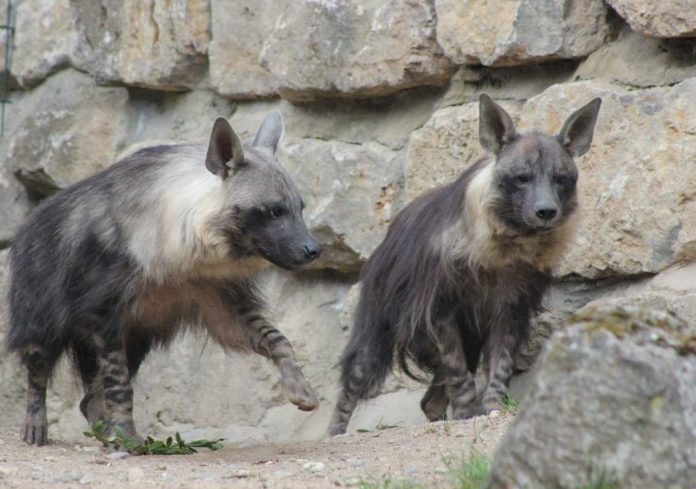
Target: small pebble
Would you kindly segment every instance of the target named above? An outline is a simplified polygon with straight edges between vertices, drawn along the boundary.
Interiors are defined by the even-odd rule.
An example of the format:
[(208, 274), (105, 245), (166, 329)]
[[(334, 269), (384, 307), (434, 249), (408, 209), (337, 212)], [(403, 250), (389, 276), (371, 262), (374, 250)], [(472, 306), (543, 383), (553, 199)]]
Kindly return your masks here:
[(364, 466), (364, 461), (363, 461), (359, 459), (348, 459), (347, 461), (351, 466), (356, 468)]
[(498, 418), (501, 414), (501, 411), (496, 409), (490, 412), (488, 416), (489, 418), (494, 419)]
[(107, 458), (111, 460), (118, 460), (126, 458), (130, 456), (128, 452), (114, 452), (107, 455), (106, 456)]
[(92, 483), (93, 479), (93, 476), (90, 474), (86, 474), (86, 475), (82, 477), (79, 481), (80, 484), (85, 485)]
[(324, 470), (325, 465), (321, 462), (311, 462), (311, 461), (303, 464), (303, 469), (305, 469), (313, 473), (318, 473)]
[(420, 468), (416, 466), (411, 465), (407, 465), (409, 466), (404, 467), (404, 473), (407, 475), (412, 475), (416, 474), (420, 472)]

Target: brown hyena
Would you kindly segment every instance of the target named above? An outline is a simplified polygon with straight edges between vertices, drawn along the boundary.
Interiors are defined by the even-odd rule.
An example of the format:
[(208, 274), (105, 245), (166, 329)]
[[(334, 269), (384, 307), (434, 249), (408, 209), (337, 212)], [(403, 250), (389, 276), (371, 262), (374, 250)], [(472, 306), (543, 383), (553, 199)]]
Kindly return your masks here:
[(351, 337), (342, 358), (342, 387), (329, 430), (330, 435), (344, 433), (358, 401), (377, 394), (393, 364), (395, 354), (400, 368), (410, 375), (407, 360), (433, 376), (421, 406), (429, 420), (443, 420), (450, 405), (455, 420), (469, 416), (476, 393), (474, 377), (482, 353), (487, 366), (488, 384), (481, 401), (488, 412), (498, 407), (511, 377), (513, 351), (526, 334), (531, 316), (540, 309), (542, 297), (550, 283), (551, 271), (573, 234), (578, 171), (572, 159), (588, 151), (601, 102), (598, 98), (571, 115), (557, 136), (537, 132), (518, 134), (509, 115), (487, 95), (480, 96), (480, 143), (491, 154), (470, 167), (454, 182), (423, 195), (406, 207), (394, 220), (385, 238), (362, 270), (362, 288)]
[(308, 231), (302, 217), (303, 202), (292, 180), (274, 156), (283, 129), (279, 112), (272, 113), (265, 119), (251, 144), (242, 144), (226, 120), (216, 120), (208, 145), (176, 145), (145, 148), (96, 175), (62, 190), (41, 204), (19, 231), (11, 249), (9, 350), (18, 352), (28, 372), (28, 407), (21, 436), (26, 442), (41, 445), (47, 443), (46, 386), (57, 359), (66, 351), (71, 356), (87, 392), (79, 407), (90, 422), (102, 419), (110, 430), (119, 425), (127, 436), (136, 436), (132, 415), (133, 397), (131, 382), (152, 346), (167, 345), (183, 327), (202, 328), (225, 349), (254, 351), (272, 360), (279, 369), (288, 399), (302, 410), (316, 409), (317, 401), (296, 360), (290, 343), (265, 317), (265, 305), (256, 288), (257, 274), (270, 263), (286, 269), (298, 268), (319, 257), (320, 247)]

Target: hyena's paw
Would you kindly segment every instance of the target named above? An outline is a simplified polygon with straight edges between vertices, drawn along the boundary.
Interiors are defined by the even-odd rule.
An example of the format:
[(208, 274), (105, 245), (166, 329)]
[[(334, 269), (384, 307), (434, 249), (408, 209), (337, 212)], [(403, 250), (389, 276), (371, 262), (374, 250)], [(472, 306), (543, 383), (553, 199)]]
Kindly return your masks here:
[(431, 386), (421, 401), (420, 406), (427, 419), (431, 422), (446, 420), (448, 401), (446, 395), (444, 386)]
[(496, 412), (500, 413), (503, 408), (502, 397), (498, 396), (493, 397), (484, 397), (482, 404), (483, 410), (485, 415), (490, 415)]
[(95, 422), (106, 418), (105, 400), (104, 399), (103, 392), (96, 394), (90, 391), (85, 395), (80, 404), (80, 409), (83, 415), (87, 420), (91, 424)]
[(302, 375), (300, 375), (283, 381), (283, 385), (286, 396), (291, 403), (297, 406), (299, 410), (306, 411), (311, 411), (316, 409), (319, 404), (316, 395), (310, 385)]
[(47, 420), (44, 412), (42, 417), (41, 414), (34, 416), (28, 416), (26, 421), (20, 432), (20, 436), (22, 440), (29, 444), (35, 444), (38, 446), (42, 446), (48, 444), (47, 425)]
[[(119, 429), (123, 437), (131, 440), (137, 444), (141, 444), (144, 442), (144, 438), (139, 435), (136, 431), (133, 422), (111, 422), (106, 424), (105, 432), (109, 437), (115, 435), (117, 430)], [(127, 447), (116, 447), (116, 450), (123, 449)]]

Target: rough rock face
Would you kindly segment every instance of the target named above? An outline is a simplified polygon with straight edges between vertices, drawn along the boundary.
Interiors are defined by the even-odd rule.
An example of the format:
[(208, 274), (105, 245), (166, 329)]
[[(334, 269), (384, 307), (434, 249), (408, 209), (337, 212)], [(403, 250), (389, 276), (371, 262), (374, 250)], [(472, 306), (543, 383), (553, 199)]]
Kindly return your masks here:
[(253, 98), (269, 96), (275, 93), (275, 83), (272, 75), (261, 63), (260, 56), (265, 39), (271, 34), (278, 16), (279, 4), (278, 0), (265, 0), (261, 1), (245, 0), (231, 2), (224, 0), (211, 0), (211, 21), (212, 37), (209, 48), (210, 74), (212, 84), (221, 95), (237, 98)]
[(608, 33), (607, 12), (604, 2), (597, 0), (517, 0), (498, 2), (491, 2), (483, 0), (435, 0), (438, 21), (437, 28), (437, 39), (449, 58), (460, 64), (481, 64), (489, 66), (510, 66), (557, 59), (584, 57), (602, 45)]
[(579, 67), (575, 75), (579, 79), (593, 79), (600, 78), (630, 86), (647, 87), (675, 84), (696, 76), (696, 54), (693, 49), (694, 41), (683, 39), (655, 39), (638, 33), (626, 27), (621, 32), (616, 40), (603, 46), (591, 54)]
[(517, 418), (505, 436), (496, 454), (488, 487), (494, 489), (529, 487), (575, 488), (585, 486), (604, 475), (604, 481), (618, 483), (621, 488), (668, 487), (692, 487), (696, 482), (696, 448), (692, 442), (696, 433), (696, 398), (692, 382), (696, 374), (696, 330), (669, 313), (633, 308), (586, 309), (577, 315), (572, 326), (553, 337), (541, 361), (537, 376)]
[[(281, 157), (295, 178), (308, 207), (305, 217), (313, 233), (328, 246), (318, 266), (325, 264), (345, 272), (355, 272), (381, 241), (398, 207), (397, 203), (401, 195), (403, 177), (402, 162), (397, 153), (376, 143), (353, 145), (334, 141), (330, 142), (305, 139), (297, 141), (287, 140), (283, 143)], [(309, 166), (321, 163), (321, 168)]]
[(669, 0), (657, 2), (646, 0), (608, 0), (608, 4), (623, 18), (628, 22), (632, 29), (650, 36), (663, 38), (676, 37), (696, 37), (696, 10), (691, 0)]
[[(71, 10), (71, 2), (67, 0), (26, 0), (16, 3), (16, 14), (13, 57), (11, 68), (12, 74), (22, 87), (34, 86), (47, 76), (60, 69), (70, 66), (83, 66), (89, 55), (88, 48), (81, 37)], [(5, 2), (2, 2), (2, 10), (0, 18), (5, 19)]]
[(116, 87), (97, 87), (89, 76), (67, 69), (52, 77), (35, 90), (28, 94), (17, 104), (20, 110), (13, 112), (12, 120), (8, 121), (7, 146), (5, 166), (25, 187), (30, 198), (39, 199), (51, 193), (112, 164), (118, 151), (123, 146), (128, 129), (127, 89)]
[(557, 131), (569, 112), (597, 96), (603, 98), (592, 149), (578, 161), (580, 170), (579, 193), (583, 218), (577, 242), (567, 255), (559, 274), (576, 274), (588, 278), (658, 272), (677, 262), (693, 260), (696, 244), (696, 205), (693, 199), (696, 186), (693, 173), (685, 170), (684, 163), (696, 159), (696, 134), (693, 98), (696, 94), (696, 80), (690, 79), (672, 87), (633, 91), (600, 82), (582, 82), (557, 85), (529, 101), (523, 109), (523, 118), (529, 127)]
[(425, 0), (397, 1), (371, 0), (367, 1), (345, 0), (288, 0), (282, 2), (285, 10), (277, 20), (273, 32), (265, 41), (261, 55), (262, 63), (276, 79), (278, 91), (285, 99), (300, 100), (319, 95), (338, 95), (369, 96), (384, 95), (415, 86), (445, 84), (453, 72), (453, 65), (443, 55), (435, 39), (435, 11), (431, 2)]
[(163, 89), (180, 89), (196, 85), (207, 71), (207, 51), (210, 38), (210, 11), (209, 0), (146, 0), (107, 0), (104, 7), (99, 3), (88, 0), (71, 0), (75, 16), (80, 22), (79, 28), (84, 40), (91, 48), (89, 70), (100, 80), (106, 82), (121, 82), (126, 84)]

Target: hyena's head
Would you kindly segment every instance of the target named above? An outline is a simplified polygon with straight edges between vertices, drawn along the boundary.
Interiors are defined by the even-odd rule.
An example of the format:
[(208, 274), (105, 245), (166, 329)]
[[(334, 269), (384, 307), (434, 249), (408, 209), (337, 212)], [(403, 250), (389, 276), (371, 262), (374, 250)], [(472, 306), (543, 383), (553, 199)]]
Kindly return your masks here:
[(550, 135), (537, 132), (518, 134), (510, 117), (505, 110), (485, 94), (480, 97), (479, 137), (483, 147), (494, 154), (496, 159), (493, 168), (493, 186), (496, 197), (492, 204), (492, 211), (505, 226), (518, 233), (528, 234), (552, 229), (566, 222), (577, 206), (576, 186), (578, 171), (573, 159), (587, 152), (591, 145), (594, 129), (602, 99), (596, 98), (575, 112), (567, 119), (558, 135)]
[(275, 156), (277, 146), (283, 132), (282, 118), (279, 113), (274, 111), (265, 118), (251, 144), (243, 144), (226, 120), (221, 118), (216, 120), (212, 132), (206, 158), (206, 166), (208, 170), (222, 179), (225, 196), (224, 208), (215, 224), (224, 234), (234, 257), (260, 256), (278, 266), (287, 269), (296, 269), (318, 258), (322, 249), (308, 230), (302, 216), (304, 204), (294, 183), (287, 171), (280, 165)]

